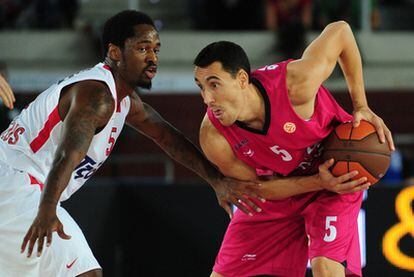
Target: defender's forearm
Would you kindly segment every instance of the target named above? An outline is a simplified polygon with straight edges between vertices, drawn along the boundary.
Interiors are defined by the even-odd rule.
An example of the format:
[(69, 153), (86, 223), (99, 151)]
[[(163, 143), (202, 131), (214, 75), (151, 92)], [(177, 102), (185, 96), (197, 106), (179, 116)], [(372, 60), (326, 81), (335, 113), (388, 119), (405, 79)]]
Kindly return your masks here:
[(58, 202), (63, 191), (64, 191), (68, 184), (73, 171), (78, 164), (81, 156), (77, 157), (70, 157), (57, 153), (51, 169), (46, 180), (44, 189), (42, 193), (41, 199), (40, 206), (47, 204), (57, 205)]
[(205, 157), (197, 147), (179, 131), (170, 125), (163, 135), (161, 140), (153, 140), (172, 158), (197, 174), (212, 185), (212, 181), (219, 178), (221, 174)]

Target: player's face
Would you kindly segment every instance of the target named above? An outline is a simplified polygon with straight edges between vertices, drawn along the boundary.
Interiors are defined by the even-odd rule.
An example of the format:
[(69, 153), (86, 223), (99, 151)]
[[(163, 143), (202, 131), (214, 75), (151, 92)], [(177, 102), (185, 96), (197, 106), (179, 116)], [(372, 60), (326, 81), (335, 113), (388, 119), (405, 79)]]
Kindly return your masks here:
[(239, 78), (233, 76), (222, 68), (222, 64), (219, 62), (215, 62), (204, 68), (195, 66), (195, 81), (201, 90), (201, 94), (206, 105), (211, 108), (214, 115), (224, 126), (230, 126), (237, 120), (243, 106), (243, 101), (240, 82)]
[(158, 33), (153, 26), (145, 24), (135, 25), (135, 32), (136, 36), (129, 38), (125, 41), (124, 48), (122, 54), (123, 56), (120, 68), (123, 72), (124, 77), (129, 84), (133, 87), (140, 87), (150, 89), (152, 84), (151, 80), (155, 77), (157, 71), (158, 59), (158, 54), (161, 46)]

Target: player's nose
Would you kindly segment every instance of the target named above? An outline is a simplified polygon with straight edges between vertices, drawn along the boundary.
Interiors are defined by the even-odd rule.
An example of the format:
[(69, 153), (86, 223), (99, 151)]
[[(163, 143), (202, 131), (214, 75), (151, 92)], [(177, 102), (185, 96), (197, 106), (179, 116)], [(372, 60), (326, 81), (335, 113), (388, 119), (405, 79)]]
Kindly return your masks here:
[(213, 102), (214, 104), (214, 99), (211, 94), (207, 91), (203, 91), (202, 93), (203, 99), (205, 104), (210, 107)]
[(158, 60), (158, 58), (157, 53), (153, 50), (149, 51), (148, 51), (147, 55), (146, 59), (147, 57), (147, 62), (154, 62), (152, 63), (157, 64)]

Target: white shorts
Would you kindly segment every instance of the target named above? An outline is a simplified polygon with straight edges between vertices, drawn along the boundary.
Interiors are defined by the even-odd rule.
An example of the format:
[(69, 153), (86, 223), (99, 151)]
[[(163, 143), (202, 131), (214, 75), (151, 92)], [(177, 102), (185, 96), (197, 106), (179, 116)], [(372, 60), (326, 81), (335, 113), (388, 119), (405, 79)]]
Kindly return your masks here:
[(41, 257), (37, 257), (37, 244), (35, 244), (31, 257), (27, 259), (27, 246), (25, 253), (20, 253), (21, 244), (25, 235), (33, 221), (37, 213), (41, 192), (39, 185), (33, 185), (28, 174), (14, 169), (0, 162), (0, 277), (14, 277), (18, 276), (31, 277), (62, 277), (73, 277), (94, 269), (100, 269), (100, 265), (95, 258), (80, 228), (68, 213), (60, 206), (57, 207), (57, 215), (59, 219), (63, 224), (65, 233), (72, 237), (68, 240), (63, 240), (54, 232), (51, 246), (47, 247), (45, 245)]

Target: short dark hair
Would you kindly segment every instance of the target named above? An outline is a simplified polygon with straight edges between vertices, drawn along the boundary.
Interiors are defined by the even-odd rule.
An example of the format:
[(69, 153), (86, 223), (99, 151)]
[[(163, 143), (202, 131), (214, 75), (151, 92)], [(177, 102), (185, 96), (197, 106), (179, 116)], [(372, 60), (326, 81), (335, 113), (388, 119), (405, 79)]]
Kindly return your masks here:
[(200, 51), (194, 61), (194, 65), (200, 67), (206, 67), (217, 61), (221, 63), (224, 70), (230, 73), (234, 78), (241, 68), (244, 70), (250, 75), (250, 63), (248, 58), (243, 48), (235, 43), (228, 41), (217, 41), (219, 42), (214, 42), (208, 45)]
[(152, 25), (155, 29), (155, 25), (151, 17), (144, 13), (138, 11), (132, 10), (126, 10), (121, 12), (120, 12), (107, 20), (104, 25), (102, 37), (102, 46), (104, 53), (105, 57), (108, 51), (109, 42), (122, 48), (124, 47), (125, 40), (134, 36), (135, 35), (134, 26), (142, 24)]

